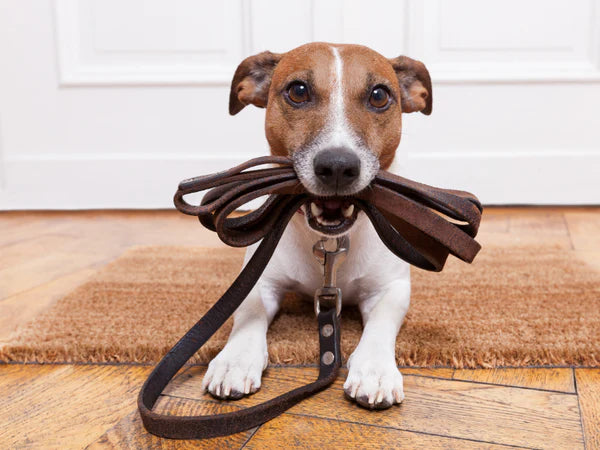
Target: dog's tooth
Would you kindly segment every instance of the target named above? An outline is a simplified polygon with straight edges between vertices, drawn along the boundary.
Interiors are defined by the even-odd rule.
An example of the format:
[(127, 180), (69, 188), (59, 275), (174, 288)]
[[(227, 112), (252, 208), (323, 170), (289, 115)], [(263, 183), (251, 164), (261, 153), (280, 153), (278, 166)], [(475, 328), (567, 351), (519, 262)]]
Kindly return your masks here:
[(344, 217), (349, 218), (351, 217), (354, 211), (354, 205), (352, 204), (350, 204), (347, 208), (343, 209), (342, 214), (343, 212)]
[(340, 224), (341, 222), (342, 221), (336, 220), (328, 220), (322, 217), (323, 216), (318, 216), (316, 219), (318, 223), (324, 226), (335, 226)]
[(317, 217), (321, 215), (323, 211), (322, 208), (318, 207), (314, 202), (311, 202), (310, 206), (312, 215), (315, 217)]
[(316, 221), (320, 224), (323, 225), (324, 225), (325, 220), (320, 216), (315, 216)]

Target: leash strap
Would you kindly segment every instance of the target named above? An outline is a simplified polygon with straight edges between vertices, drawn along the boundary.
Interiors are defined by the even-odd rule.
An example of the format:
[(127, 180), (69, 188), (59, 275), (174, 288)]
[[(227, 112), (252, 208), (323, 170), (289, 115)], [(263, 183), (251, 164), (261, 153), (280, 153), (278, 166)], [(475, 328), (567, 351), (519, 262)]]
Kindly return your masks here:
[[(202, 318), (187, 332), (156, 366), (144, 384), (138, 396), (138, 407), (144, 426), (149, 433), (166, 438), (185, 439), (208, 438), (227, 435), (255, 427), (279, 415), (302, 400), (322, 390), (335, 380), (341, 363), (339, 317), (336, 308), (341, 301), (341, 293), (327, 309), (316, 308), (319, 326), (320, 364), (319, 376), (315, 381), (258, 405), (232, 413), (204, 416), (175, 416), (156, 413), (152, 409), (166, 386), (184, 365), (228, 319), (251, 291), (266, 267), (288, 223), (296, 212), (310, 197), (296, 176), (291, 158), (268, 156), (254, 159), (226, 171), (182, 181), (174, 198), (175, 207), (184, 213), (197, 216), (204, 227), (217, 232), (222, 241), (231, 246), (243, 247), (262, 240), (256, 251), (230, 287)], [(469, 263), (481, 248), (474, 238), (478, 231), (482, 208), (476, 197), (469, 193), (435, 188), (381, 171), (368, 188), (350, 199), (366, 213), (383, 242), (393, 253), (413, 265), (431, 271), (441, 271), (448, 255), (452, 254)], [(229, 217), (236, 209), (254, 199), (265, 195), (269, 196), (266, 202), (258, 209), (241, 217)], [(185, 194), (207, 190), (200, 205), (191, 205), (184, 200)], [(321, 292), (323, 301), (334, 292), (334, 285)], [(271, 168), (247, 170), (264, 164), (278, 164)], [(322, 249), (315, 245), (315, 254), (318, 258)]]
[(339, 318), (335, 307), (320, 312), (318, 316), (320, 351), (320, 369), (318, 378), (312, 383), (293, 390), (259, 405), (231, 413), (206, 416), (172, 416), (155, 413), (152, 409), (160, 395), (169, 382), (187, 361), (224, 323), (246, 297), (258, 280), (269, 260), (287, 224), (304, 199), (291, 203), (285, 210), (285, 213), (265, 237), (252, 257), (228, 290), (213, 306), (180, 340), (157, 365), (144, 384), (138, 398), (138, 407), (144, 426), (150, 433), (166, 438), (187, 439), (208, 438), (236, 433), (259, 425), (279, 415), (305, 398), (325, 388), (335, 380), (341, 363)]

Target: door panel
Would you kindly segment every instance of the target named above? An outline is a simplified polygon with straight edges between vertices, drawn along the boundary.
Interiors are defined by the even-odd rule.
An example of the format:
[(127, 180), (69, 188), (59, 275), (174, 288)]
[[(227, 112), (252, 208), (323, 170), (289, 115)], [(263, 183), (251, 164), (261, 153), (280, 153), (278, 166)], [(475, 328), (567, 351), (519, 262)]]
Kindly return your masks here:
[(363, 43), (390, 57), (405, 54), (425, 61), (434, 82), (433, 115), (405, 115), (402, 141), (393, 169), (408, 177), (437, 185), (472, 190), (487, 204), (600, 204), (600, 68), (600, 0), (508, 0), (496, 3), (473, 0), (369, 0), (292, 1), (286, 0), (178, 0), (167, 2), (159, 0), (67, 0), (27, 2), (0, 0), (0, 53), (3, 63), (0, 72), (0, 209), (59, 208), (172, 208), (172, 193), (182, 178), (222, 169), (249, 158), (267, 153), (263, 110), (249, 107), (233, 118), (227, 112), (230, 80), (237, 65), (244, 57), (263, 50), (284, 51), (311, 40)]

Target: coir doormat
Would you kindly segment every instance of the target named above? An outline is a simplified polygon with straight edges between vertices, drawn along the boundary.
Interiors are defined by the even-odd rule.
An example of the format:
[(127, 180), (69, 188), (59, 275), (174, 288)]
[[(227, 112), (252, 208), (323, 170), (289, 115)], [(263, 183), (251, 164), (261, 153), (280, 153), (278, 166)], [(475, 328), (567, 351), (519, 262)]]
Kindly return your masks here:
[[(600, 274), (563, 250), (535, 247), (486, 247), (471, 266), (451, 258), (442, 273), (429, 273), (416, 269), (412, 271), (413, 292), (410, 309), (396, 343), (397, 363), (402, 366), (482, 367), (556, 365), (600, 366)], [(198, 320), (229, 286), (241, 267), (244, 250), (224, 248), (139, 247), (128, 251), (19, 331), (12, 340), (0, 348), (0, 361), (49, 362), (157, 362), (189, 327)], [(282, 364), (315, 364), (318, 357), (316, 324), (312, 304), (290, 295), (270, 328), (268, 337), (270, 362)], [(342, 348), (345, 361), (358, 342), (361, 332), (360, 313), (349, 306), (342, 311)], [(196, 356), (195, 362), (206, 363), (224, 346), (231, 327), (231, 319)]]

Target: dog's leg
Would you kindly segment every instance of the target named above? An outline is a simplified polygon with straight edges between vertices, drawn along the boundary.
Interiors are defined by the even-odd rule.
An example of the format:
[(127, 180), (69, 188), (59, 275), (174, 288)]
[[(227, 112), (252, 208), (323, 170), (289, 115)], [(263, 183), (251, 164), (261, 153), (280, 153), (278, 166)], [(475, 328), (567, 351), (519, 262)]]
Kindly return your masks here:
[(384, 291), (382, 296), (368, 298), (359, 304), (363, 320), (364, 328), (362, 336), (358, 345), (348, 360), (349, 373), (344, 388), (346, 395), (363, 406), (374, 409), (388, 408), (395, 403), (401, 403), (404, 397), (403, 388), (403, 378), (396, 365), (395, 358), (395, 345), (396, 337), (409, 306), (410, 298), (410, 280), (399, 280), (391, 283)]
[(268, 357), (266, 335), (269, 324), (278, 310), (280, 299), (275, 290), (264, 286), (260, 287), (260, 280), (236, 311), (234, 315), (234, 324), (226, 346), (210, 363), (202, 384), (203, 390), (210, 392), (213, 396), (223, 399), (238, 399), (247, 394), (255, 393), (260, 387), (262, 372), (267, 367)]

